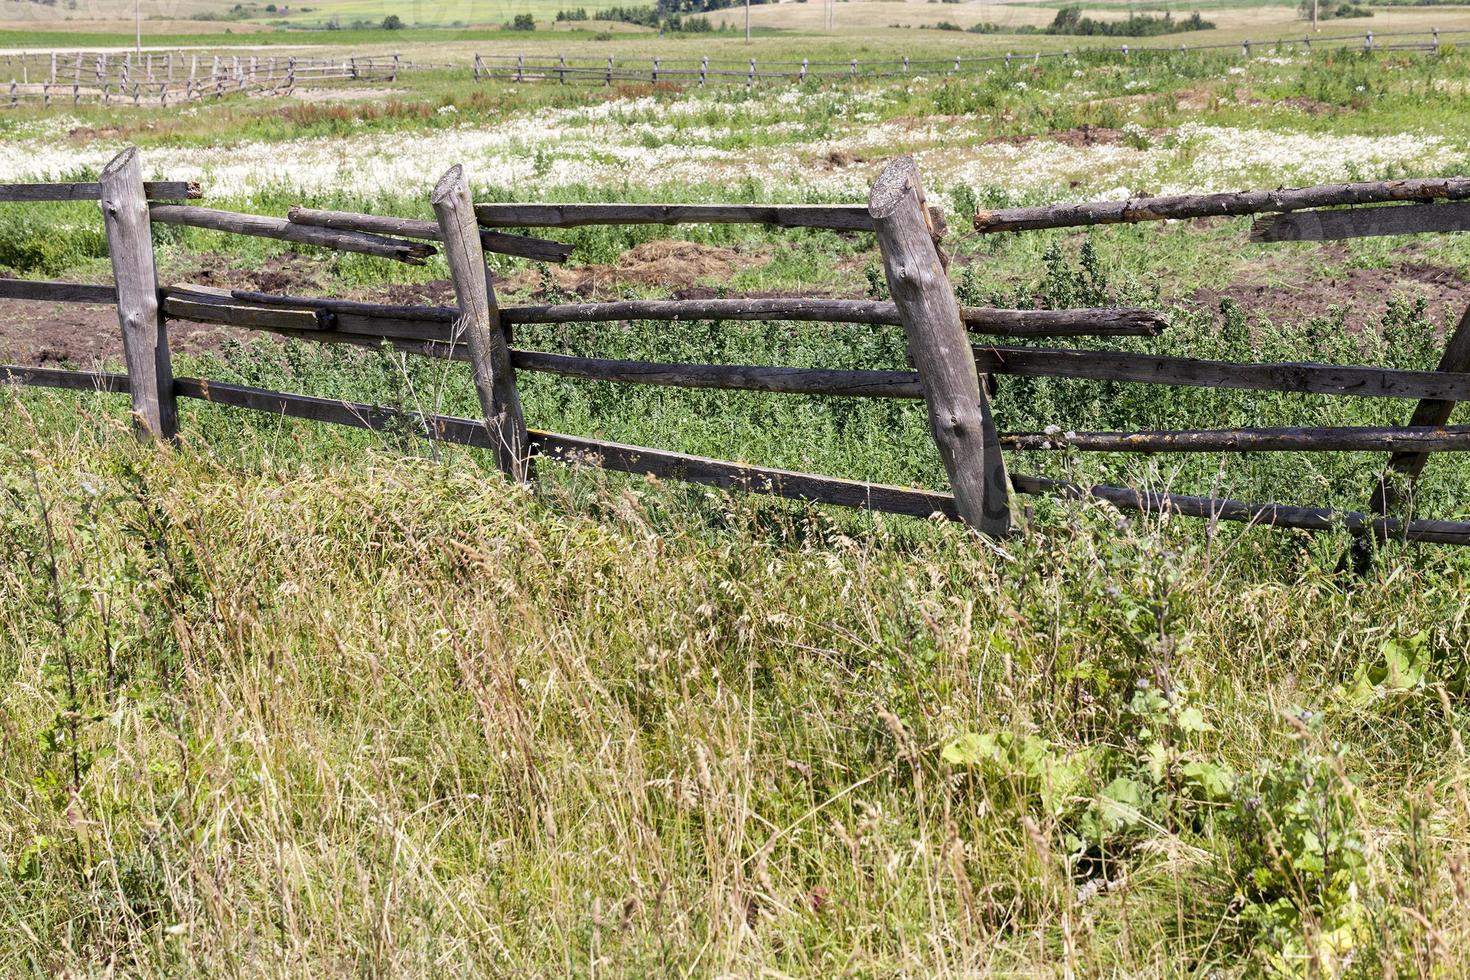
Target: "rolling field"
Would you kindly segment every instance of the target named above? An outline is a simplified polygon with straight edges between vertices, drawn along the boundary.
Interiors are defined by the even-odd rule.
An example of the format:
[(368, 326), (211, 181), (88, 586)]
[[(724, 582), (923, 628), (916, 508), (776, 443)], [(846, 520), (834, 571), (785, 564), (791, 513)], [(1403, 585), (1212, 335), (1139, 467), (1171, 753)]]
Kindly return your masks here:
[[(1019, 534), (995, 543), (945, 523), (843, 511), (542, 462), (532, 487), (508, 484), (483, 452), (190, 402), (178, 447), (160, 450), (132, 438), (124, 398), (5, 388), (0, 403), (0, 976), (1460, 976), (1468, 972), (1470, 552), (1390, 542), (1361, 578), (1343, 564), (1351, 538), (1122, 513), (1102, 502), (1029, 498)], [(899, 79), (716, 86), (471, 83), (462, 69), (164, 109), (0, 110), (0, 182), (90, 179), (123, 145), (138, 145), (149, 177), (200, 180), (207, 205), (281, 216), (292, 204), (432, 219), (428, 193), (448, 165), (463, 163), (478, 201), (858, 203), (888, 160), (911, 153), (949, 227), (950, 277), (962, 303), (1027, 308), (1142, 305), (1168, 318), (1162, 336), (1045, 343), (1196, 357), (1431, 368), (1470, 298), (1470, 239), (1451, 235), (1252, 245), (1243, 218), (980, 236), (967, 223), (976, 208), (1470, 173), (1470, 51), (1363, 53), (1261, 46), (1239, 53), (1075, 57)], [(947, 490), (921, 403), (616, 385), (521, 372), (520, 393), (532, 427), (854, 478)], [(547, 231), (576, 249), (565, 267), (490, 257), (504, 304), (668, 297), (886, 297), (879, 255), (868, 233), (697, 224)], [(857, 27), (859, 20), (1051, 18), (1041, 5), (839, 4), (840, 35), (804, 34), (819, 4), (756, 9), (781, 36), (517, 36), (402, 31), (405, 56), (467, 63), (475, 51), (785, 60), (969, 53), (1066, 39)], [(992, 404), (1003, 431), (1403, 424), (1406, 402), (1000, 376)], [(479, 405), (463, 364), (171, 322), (176, 374), (473, 418)], [(1379, 453), (1139, 455), (1046, 450), (1008, 453), (1011, 472), (1161, 490), (1361, 509), (1386, 462)], [(624, 323), (515, 327), (517, 347), (595, 357), (867, 369), (904, 367), (900, 331), (799, 323)], [(155, 227), (161, 281), (404, 303), (453, 301), (442, 257), (421, 267), (161, 224)], [(96, 204), (0, 205), (0, 276), (105, 283), (111, 270)], [(121, 357), (114, 309), (10, 300), (0, 306), (0, 364), (115, 368)], [(1470, 459), (1433, 455), (1412, 501), (1421, 516), (1470, 517)], [(1279, 7), (1208, 7), (1228, 39), (1265, 25), (1300, 32)], [(1460, 24), (1458, 11), (1392, 11), (1348, 25)]]

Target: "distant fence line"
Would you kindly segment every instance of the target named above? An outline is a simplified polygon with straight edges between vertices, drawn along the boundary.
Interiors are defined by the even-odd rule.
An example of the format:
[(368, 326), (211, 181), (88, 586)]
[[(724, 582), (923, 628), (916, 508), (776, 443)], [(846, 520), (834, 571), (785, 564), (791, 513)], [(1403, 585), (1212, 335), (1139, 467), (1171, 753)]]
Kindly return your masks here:
[[(293, 208), (284, 219), (180, 204), (201, 194), (197, 184), (144, 180), (140, 156), (131, 147), (109, 163), (95, 183), (0, 185), (0, 203), (99, 199), (114, 276), (113, 285), (0, 279), (0, 299), (116, 305), (128, 373), (110, 374), (0, 365), (0, 382), (129, 395), (140, 434), (169, 440), (178, 433), (178, 399), (196, 399), (283, 416), (371, 429), (412, 429), (424, 437), (488, 449), (507, 478), (530, 482), (539, 459), (918, 517), (941, 514), (996, 538), (1012, 532), (1014, 493), (1102, 499), (1123, 510), (1354, 534), (1354, 565), (1366, 569), (1374, 538), (1470, 545), (1470, 522), (1414, 518), (1404, 496), (1433, 452), (1470, 452), (1470, 426), (1448, 426), (1455, 404), (1470, 400), (1470, 312), (1458, 322), (1434, 371), (1319, 363), (1246, 363), (1125, 351), (1007, 346), (973, 337), (1152, 336), (1167, 325), (1159, 312), (1138, 309), (1014, 310), (959, 307), (938, 244), (944, 231), (926, 205), (919, 173), (909, 157), (891, 163), (874, 183), (867, 205), (474, 204), (462, 167), (450, 167), (431, 197), (437, 221)], [(614, 383), (823, 396), (922, 400), (952, 494), (777, 469), (526, 428), (516, 374), (527, 371)], [(554, 241), (496, 229), (689, 222), (743, 222), (874, 234), (892, 301), (814, 298), (661, 300), (499, 306), (483, 252), (566, 260), (571, 250)], [(468, 363), (482, 417), (454, 418), (172, 375), (167, 343), (169, 318), (255, 330), (316, 342), (375, 346)], [(1371, 182), (1212, 195), (1167, 197), (977, 212), (973, 227), (980, 234), (1261, 212), (1251, 236), (1257, 241), (1320, 241), (1362, 236), (1470, 230), (1470, 177)], [(1406, 424), (1105, 432), (1002, 432), (993, 418), (987, 393), (992, 375), (1410, 400), (1417, 404)], [(1010, 474), (1001, 450), (1139, 452), (1383, 451), (1391, 453), (1365, 512), (1188, 495)], [(419, 263), (440, 247), (448, 260), (455, 306), (394, 305), (181, 285), (158, 289), (151, 223), (179, 224)], [(909, 364), (880, 370), (617, 360), (511, 347), (513, 324), (628, 322), (743, 321), (829, 322), (859, 329), (903, 328)]]
[(44, 106), (94, 104), (163, 106), (238, 93), (288, 94), (299, 84), (336, 80), (368, 80), (396, 82), (403, 71), (453, 68), (446, 64), (431, 64), (403, 59), (399, 54), (318, 56), (213, 54), (185, 51), (145, 52), (142, 56), (77, 50), (72, 52), (24, 53), (0, 56), (0, 80), (9, 75), (9, 83), (0, 82), (0, 107), (16, 107), (25, 102)]
[(690, 83), (699, 85), (744, 81), (750, 85), (762, 80), (804, 81), (808, 79), (842, 79), (908, 77), (917, 74), (958, 74), (1000, 66), (1011, 67), (1082, 56), (1115, 55), (1127, 59), (1137, 55), (1147, 55), (1233, 51), (1250, 58), (1254, 51), (1288, 46), (1309, 53), (1317, 47), (1341, 48), (1360, 45), (1366, 51), (1438, 50), (1442, 45), (1470, 46), (1470, 40), (1447, 40), (1452, 37), (1470, 34), (1470, 29), (1443, 31), (1432, 29), (1423, 31), (1310, 36), (1211, 44), (1085, 46), (1044, 51), (1012, 52), (974, 56), (872, 59), (775, 61), (752, 58), (738, 61), (708, 58), (638, 59), (511, 55), (475, 55), (472, 69), (475, 80), (547, 81), (613, 84), (621, 81)]
[[(0, 55), (0, 108), (94, 104), (163, 106), (244, 92), (282, 96), (309, 82), (370, 80), (393, 83), (406, 71), (463, 71), (463, 64), (406, 60), (400, 54), (312, 56), (210, 53), (183, 50), (116, 53), (80, 49), (71, 51), (25, 52)], [(1262, 49), (1311, 50), (1359, 46), (1366, 51), (1428, 51), (1470, 45), (1470, 40), (1454, 40), (1470, 33), (1470, 29), (1348, 34), (1212, 44), (1085, 46), (1044, 51), (1016, 52), (946, 58), (904, 56), (887, 59), (772, 61), (753, 58), (738, 61), (709, 58), (641, 59), (475, 54), (469, 69), (474, 80), (611, 84), (622, 82), (755, 85), (759, 82), (911, 77), (917, 74), (957, 75), (1001, 66), (1011, 68), (1053, 59), (1107, 56), (1123, 57), (1230, 51), (1248, 57)]]

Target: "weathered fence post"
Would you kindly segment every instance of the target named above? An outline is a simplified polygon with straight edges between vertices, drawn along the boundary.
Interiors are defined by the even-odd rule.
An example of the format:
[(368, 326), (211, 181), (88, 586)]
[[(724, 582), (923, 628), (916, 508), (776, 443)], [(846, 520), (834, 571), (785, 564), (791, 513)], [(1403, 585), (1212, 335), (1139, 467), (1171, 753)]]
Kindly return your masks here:
[(709, 60), (707, 56), (704, 56), (701, 61), (699, 73), (699, 84), (701, 87), (705, 85), (707, 76)]
[(101, 206), (117, 293), (117, 307), (129, 380), (134, 418), (140, 433), (169, 440), (177, 433), (177, 412), (165, 323), (160, 312), (149, 208), (146, 200), (141, 162), (135, 147), (126, 148), (108, 163), (100, 174)]
[(459, 310), (455, 333), (464, 332), (475, 384), (485, 418), (485, 423), (500, 470), (515, 481), (524, 482), (530, 478), (529, 440), (523, 417), (507, 340), (503, 330), (469, 189), (462, 167), (455, 165), (439, 180), (432, 197)]
[(559, 58), (558, 75), (560, 84), (565, 85), (566, 83), (566, 60), (564, 55), (560, 55)]
[(886, 167), (872, 187), (869, 204), (889, 289), (898, 311), (928, 409), (930, 428), (951, 483), (960, 517), (973, 528), (992, 537), (1004, 537), (1010, 530), (1009, 481), (989, 405), (954, 293), (935, 242), (918, 171), (911, 157), (901, 157)]
[[(1400, 505), (1403, 486), (1416, 480), (1421, 475), (1429, 456), (1428, 452), (1395, 452), (1389, 459), (1388, 470), (1379, 480), (1373, 490), (1369, 506), (1370, 513), (1389, 517)], [(1470, 309), (1467, 309), (1447, 342), (1437, 370), (1452, 373), (1470, 372)], [(1408, 424), (1412, 427), (1437, 427), (1447, 425), (1456, 406), (1455, 401), (1426, 399), (1418, 402)], [(1361, 574), (1367, 572), (1372, 556), (1367, 534), (1357, 534), (1351, 551), (1354, 568)]]
[(481, 81), (483, 69), (482, 56), (477, 53), (474, 55), (473, 70), (473, 78), (476, 83)]

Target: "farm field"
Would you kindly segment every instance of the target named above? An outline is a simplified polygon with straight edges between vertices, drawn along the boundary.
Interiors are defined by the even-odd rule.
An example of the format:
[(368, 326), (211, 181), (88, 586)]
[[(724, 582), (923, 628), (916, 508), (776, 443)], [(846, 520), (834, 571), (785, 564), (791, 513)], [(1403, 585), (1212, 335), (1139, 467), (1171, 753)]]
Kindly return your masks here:
[[(540, 461), (533, 485), (506, 482), (491, 453), (189, 401), (175, 448), (138, 442), (122, 396), (5, 387), (0, 399), (0, 975), (1458, 976), (1470, 969), (1466, 550), (1386, 542), (1362, 576), (1346, 560), (1353, 538), (1120, 511), (1099, 499), (1021, 498), (1017, 534), (991, 542), (956, 524), (843, 510)], [(1082, 54), (880, 80), (707, 85), (471, 81), (463, 68), (161, 108), (0, 109), (0, 183), (92, 180), (123, 147), (137, 146), (148, 179), (199, 180), (205, 206), (281, 216), (293, 205), (433, 220), (430, 191), (449, 165), (463, 164), (476, 201), (858, 204), (889, 161), (910, 154), (945, 221), (950, 280), (961, 304), (1020, 308), (1145, 307), (1168, 320), (1161, 336), (1005, 341), (1014, 346), (1431, 370), (1470, 299), (1470, 242), (1455, 234), (1259, 244), (1244, 217), (978, 235), (976, 209), (1470, 173), (1470, 50), (1366, 53), (1256, 44), (1250, 53)], [(868, 481), (949, 490), (921, 402), (622, 385), (520, 371), (520, 398), (533, 428)], [(671, 298), (890, 298), (870, 233), (699, 224), (547, 229), (575, 250), (564, 266), (487, 256), (502, 305)], [(1003, 432), (1404, 424), (1404, 400), (1002, 376), (990, 400)], [(481, 411), (465, 364), (176, 321), (169, 324), (175, 374), (471, 419)], [(899, 328), (761, 321), (516, 324), (517, 348), (603, 358), (896, 371), (907, 357)], [(1008, 450), (1009, 471), (1078, 482), (1363, 510), (1385, 453), (1126, 454)], [(394, 303), (454, 303), (444, 257), (422, 265), (155, 223), (161, 282)], [(1066, 39), (905, 30), (818, 37), (795, 18), (749, 47), (726, 35), (429, 39), (410, 29), (404, 57), (469, 63), (474, 52), (829, 60), (1063, 48)], [(0, 277), (107, 283), (112, 271), (96, 203), (0, 204)], [(0, 301), (0, 364), (119, 370), (123, 351), (114, 307)], [(1412, 498), (1420, 516), (1470, 518), (1470, 460), (1434, 454)], [(934, 4), (935, 17), (1040, 16), (1043, 6)], [(1240, 38), (1257, 7), (1219, 4), (1217, 36)]]

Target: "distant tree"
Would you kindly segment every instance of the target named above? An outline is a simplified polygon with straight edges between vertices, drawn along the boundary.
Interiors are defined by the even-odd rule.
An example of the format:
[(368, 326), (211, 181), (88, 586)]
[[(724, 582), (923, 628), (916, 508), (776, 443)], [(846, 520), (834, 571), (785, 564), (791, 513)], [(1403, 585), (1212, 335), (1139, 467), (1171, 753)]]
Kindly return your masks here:
[(396, 14), (390, 14), (382, 21), (381, 28), (384, 30), (400, 30), (404, 28), (404, 24), (400, 17)]
[(510, 30), (521, 31), (535, 31), (535, 21), (533, 15), (526, 13), (516, 15), (510, 25)]

